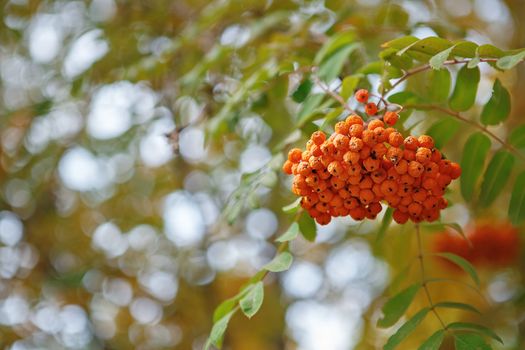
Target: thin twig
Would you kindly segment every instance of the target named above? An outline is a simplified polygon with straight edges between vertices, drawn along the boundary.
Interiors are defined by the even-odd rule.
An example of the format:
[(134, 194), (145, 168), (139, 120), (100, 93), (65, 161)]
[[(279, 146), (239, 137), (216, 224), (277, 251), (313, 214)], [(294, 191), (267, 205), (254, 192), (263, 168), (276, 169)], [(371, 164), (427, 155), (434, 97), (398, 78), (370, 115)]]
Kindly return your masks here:
[(423, 257), (423, 253), (421, 237), (419, 224), (415, 225), (417, 241), (418, 249), (418, 255), (417, 257), (420, 263), (422, 286), (425, 292), (431, 310), (439, 321), (443, 329), (443, 330), (447, 331), (447, 327), (446, 325), (437, 311), (432, 299), (427, 283), (427, 279), (426, 278), (424, 261)]
[(357, 114), (346, 102), (342, 97), (333, 91), (327, 86), (322, 82), (320, 80), (315, 74), (312, 74), (312, 78), (317, 86), (319, 86), (325, 93), (329, 94), (332, 98), (336, 100), (347, 110), (351, 113), (353, 114)]
[(415, 108), (436, 110), (442, 112), (451, 116), (457, 119), (478, 129), (486, 134), (492, 138), (502, 146), (508, 150), (513, 153), (518, 157), (525, 162), (525, 156), (517, 149), (513, 146), (509, 144), (489, 130), (488, 128), (472, 120), (466, 118), (458, 112), (454, 111), (438, 105), (430, 104), (410, 104), (405, 106), (405, 108)]

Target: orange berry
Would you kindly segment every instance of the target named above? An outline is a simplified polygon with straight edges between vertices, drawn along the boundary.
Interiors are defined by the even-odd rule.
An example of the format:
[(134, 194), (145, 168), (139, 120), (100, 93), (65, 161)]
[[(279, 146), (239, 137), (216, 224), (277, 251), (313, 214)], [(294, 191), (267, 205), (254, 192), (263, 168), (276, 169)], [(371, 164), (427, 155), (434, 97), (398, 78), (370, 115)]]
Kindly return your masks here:
[(362, 189), (371, 189), (374, 183), (373, 182), (370, 176), (363, 176), (363, 177), (360, 183), (359, 182), (359, 187)]
[(413, 150), (416, 151), (419, 146), (419, 143), (417, 138), (413, 136), (407, 136), (409, 137), (405, 138), (404, 143), (405, 149)]
[(390, 147), (387, 152), (386, 154), (386, 158), (390, 160), (394, 165), (398, 163), (403, 157), (403, 150), (399, 149), (401, 148), (394, 147)]
[(301, 175), (306, 176), (310, 174), (311, 172), (311, 170), (308, 163), (303, 161), (301, 161), (298, 165), (297, 169), (297, 173)]
[(378, 202), (373, 202), (368, 205), (367, 210), (373, 214), (373, 215), (377, 215), (378, 214), (382, 211), (382, 207), (380, 203)]
[(283, 172), (289, 175), (293, 174), (292, 173), (292, 168), (294, 164), (290, 160), (286, 160), (282, 168)]
[(349, 142), (349, 149), (354, 152), (359, 152), (363, 147), (363, 140), (359, 138), (355, 137), (351, 137), (350, 141)]
[(359, 199), (361, 203), (366, 205), (370, 203), (374, 200), (375, 196), (372, 190), (370, 189), (362, 189), (360, 192)]
[(343, 199), (346, 199), (350, 197), (351, 196), (349, 192), (345, 189), (343, 188), (338, 191), (338, 195)]
[(364, 124), (363, 120), (359, 115), (353, 114), (346, 118), (345, 122), (350, 125), (362, 125)]
[(401, 205), (399, 206), (403, 206), (407, 207), (407, 212), (408, 210), (408, 205), (410, 205), (413, 201), (413, 199), (411, 195), (410, 194), (403, 197), (402, 196), (399, 204)]
[(439, 166), (434, 162), (432, 161), (426, 164), (425, 165), (425, 176), (433, 178), (435, 178), (438, 176), (439, 172)]
[(427, 191), (423, 189), (418, 188), (414, 188), (412, 192), (412, 198), (414, 201), (415, 202), (419, 203), (423, 203), (424, 201), (427, 197)]
[(385, 123), (391, 126), (395, 125), (399, 118), (399, 115), (395, 112), (391, 111), (387, 111), (384, 116), (383, 119)]
[(401, 198), (395, 195), (393, 196), (385, 196), (385, 200), (387, 201), (388, 205), (395, 208), (399, 205)]
[(421, 147), (416, 151), (416, 161), (417, 161), (422, 164), (425, 164), (430, 161), (432, 154), (431, 150), (427, 148)]
[(429, 196), (424, 200), (423, 205), (426, 210), (437, 209), (438, 207), (439, 201), (437, 197), (433, 196)]
[(328, 166), (327, 168), (329, 173), (333, 176), (338, 176), (342, 173), (343, 169), (342, 164), (337, 161), (332, 161)]
[(381, 185), (381, 189), (382, 193), (386, 196), (390, 196), (396, 194), (398, 190), (398, 185), (395, 181), (389, 180), (385, 180)]
[(373, 130), (379, 127), (383, 127), (384, 129), (384, 125), (383, 121), (382, 121), (378, 119), (372, 119), (368, 124), (368, 130)]
[(326, 190), (327, 190), (328, 186), (328, 182), (325, 180), (319, 180), (317, 184), (313, 189), (315, 192), (320, 193)]
[(440, 163), (439, 162), (442, 158), (441, 152), (435, 148), (433, 149), (432, 150), (432, 155), (431, 160), (436, 163)]
[(361, 124), (354, 124), (349, 127), (348, 135), (351, 137), (356, 137), (360, 138), (364, 129), (363, 125)]
[(450, 166), (451, 168), (450, 172), (450, 176), (452, 179), (456, 179), (460, 177), (462, 170), (459, 164), (457, 163), (451, 162)]
[(387, 149), (385, 145), (383, 143), (379, 143), (372, 147), (371, 153), (371, 157), (375, 159), (382, 159), (385, 154), (387, 153)]
[(363, 220), (366, 216), (366, 212), (364, 208), (360, 206), (350, 210), (349, 213), (352, 218), (357, 221), (359, 221)]
[(419, 146), (422, 147), (424, 147), (430, 149), (434, 148), (434, 142), (433, 138), (427, 135), (422, 135), (418, 137)]
[[(387, 169), (387, 179), (390, 180), (395, 180), (399, 179), (400, 176), (396, 170), (396, 168), (394, 167)], [(402, 161), (397, 164), (399, 165)]]
[(420, 203), (414, 202), (408, 206), (408, 211), (410, 215), (410, 216), (415, 217), (419, 216), (421, 213), (423, 209), (422, 205)]
[(305, 181), (309, 187), (316, 187), (319, 182), (319, 177), (315, 174), (311, 174), (307, 176), (306, 175)]
[(364, 130), (362, 134), (362, 139), (363, 143), (371, 147), (373, 147), (377, 142), (377, 136), (373, 131), (369, 130)]
[(440, 187), (445, 187), (449, 185), (451, 183), (452, 179), (449, 175), (439, 173), (437, 177), (436, 178), (437, 185)]
[(308, 209), (308, 212), (311, 217), (315, 218), (320, 216), (322, 214), (316, 209), (314, 208), (316, 207), (311, 207), (313, 208)]
[(321, 201), (315, 204), (314, 208), (321, 213), (326, 213), (329, 209), (330, 208), (328, 203), (326, 202), (321, 202)]
[(348, 176), (351, 177), (359, 176), (361, 173), (361, 166), (358, 164), (356, 163), (351, 165), (346, 168)]
[(422, 187), (426, 189), (426, 190), (430, 190), (434, 187), (439, 185), (438, 184), (436, 180), (432, 178), (425, 178), (422, 183)]
[(369, 94), (368, 90), (364, 89), (359, 89), (355, 94), (355, 99), (360, 103), (367, 103), (369, 98)]
[(385, 196), (384, 195), (381, 189), (381, 183), (374, 183), (372, 190), (376, 197), (381, 199)]
[(420, 176), (421, 176), (424, 171), (424, 168), (422, 164), (416, 161), (411, 161), (408, 166), (408, 174), (413, 177), (416, 178)]
[(406, 149), (403, 152), (403, 158), (407, 160), (408, 161), (412, 161), (416, 160), (416, 152), (414, 150), (410, 150)]
[(372, 172), (380, 168), (381, 162), (379, 159), (368, 158), (363, 161), (363, 165), (367, 171)]
[(360, 175), (350, 176), (348, 177), (347, 182), (351, 185), (358, 185), (361, 181), (362, 176), (359, 174)]
[(369, 146), (365, 146), (361, 149), (360, 154), (360, 158), (364, 160), (365, 159), (369, 158), (371, 153), (371, 148)]
[(317, 170), (317, 174), (321, 180), (327, 180), (331, 175), (326, 168), (321, 168), (323, 169)]
[(398, 209), (396, 209), (393, 213), (392, 218), (399, 224), (404, 224), (408, 221), (409, 217), (408, 214), (405, 213)]
[(433, 222), (439, 219), (439, 210), (435, 209), (431, 209), (433, 210), (425, 210), (422, 212), (422, 216), (425, 220), (429, 222)]
[(394, 165), (391, 160), (388, 159), (384, 157), (381, 160), (381, 165), (383, 169), (388, 170), (392, 168), (393, 168)]
[(373, 182), (377, 184), (382, 182), (386, 179), (387, 175), (386, 171), (383, 169), (378, 169), (371, 174), (371, 178)]
[(377, 105), (373, 102), (370, 102), (365, 105), (365, 113), (370, 116), (372, 116), (376, 114), (378, 110), (378, 109)]
[(326, 139), (326, 137), (325, 133), (319, 130), (314, 132), (313, 132), (311, 136), (311, 139), (315, 144), (320, 146)]
[(330, 184), (333, 189), (338, 190), (344, 189), (345, 185), (345, 181), (337, 177), (332, 177), (330, 180)]
[(413, 185), (415, 182), (415, 178), (411, 176), (407, 173), (400, 176), (399, 181), (402, 184)]
[(349, 130), (349, 125), (344, 121), (340, 121), (335, 124), (335, 132), (340, 134), (347, 135)]
[(326, 140), (320, 147), (323, 154), (328, 155), (332, 155), (335, 151), (336, 149), (332, 142), (328, 142), (328, 140)]
[(308, 161), (308, 163), (309, 167), (314, 170), (319, 170), (323, 168), (324, 168), (324, 166), (321, 160), (321, 158), (313, 156), (312, 155)]
[(397, 174), (402, 175), (407, 173), (408, 169), (408, 164), (409, 164), (407, 160), (401, 159), (398, 163), (394, 165), (394, 168), (397, 173)]
[(358, 198), (361, 190), (362, 189), (358, 186), (360, 185), (352, 185), (348, 187), (348, 190), (352, 196)]
[(301, 160), (307, 162), (312, 155), (312, 153), (308, 150), (306, 150), (302, 152), (301, 156)]
[(301, 160), (302, 154), (302, 150), (301, 150), (297, 148), (292, 148), (288, 153), (288, 160), (292, 162), (293, 163), (297, 163)]
[(325, 225), (329, 224), (331, 220), (331, 216), (327, 214), (322, 214), (316, 217), (315, 218), (316, 222), (320, 225)]
[(388, 143), (394, 147), (398, 147), (402, 145), (404, 140), (402, 134), (396, 131), (393, 132), (389, 134)]
[(314, 157), (318, 157), (322, 155), (323, 155), (323, 153), (320, 147), (321, 146), (315, 145), (311, 147), (310, 151), (311, 155), (316, 156)]
[(445, 199), (441, 197), (439, 198), (438, 199), (438, 208), (440, 209), (444, 209), (448, 207), (448, 201)]
[(446, 159), (442, 159), (438, 164), (439, 168), (439, 172), (442, 174), (446, 174), (449, 175), (452, 169), (451, 163), (452, 163), (451, 161)]
[(412, 186), (407, 184), (400, 184), (398, 190), (397, 195), (401, 197), (405, 197), (409, 196), (412, 192)]
[(343, 206), (343, 199), (337, 195), (334, 195), (330, 201), (329, 202), (330, 206), (335, 207), (339, 207)]
[(351, 151), (347, 151), (343, 156), (343, 161), (348, 164), (356, 164), (359, 162), (360, 158), (360, 154), (356, 152)]
[(388, 135), (385, 128), (381, 127), (377, 127), (373, 130), (376, 135), (377, 141), (379, 143), (387, 142), (388, 138)]
[(344, 208), (351, 210), (356, 208), (360, 205), (359, 204), (358, 200), (354, 197), (351, 197), (344, 200), (343, 203)]
[(349, 142), (349, 138), (347, 136), (340, 134), (336, 134), (338, 135), (334, 138), (333, 142), (337, 149), (342, 150), (344, 150), (348, 149)]

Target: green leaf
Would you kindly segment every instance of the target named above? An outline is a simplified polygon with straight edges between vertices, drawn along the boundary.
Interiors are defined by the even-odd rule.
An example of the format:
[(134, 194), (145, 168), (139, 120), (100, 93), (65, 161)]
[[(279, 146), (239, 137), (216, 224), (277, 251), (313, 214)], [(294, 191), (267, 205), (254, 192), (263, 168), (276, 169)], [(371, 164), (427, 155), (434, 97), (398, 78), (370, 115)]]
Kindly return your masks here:
[(420, 284), (414, 284), (400, 292), (387, 301), (384, 305), (382, 309), (383, 314), (383, 318), (378, 320), (377, 325), (384, 328), (389, 327), (395, 324), (399, 319), (406, 311), (410, 305), (419, 290), (421, 286)]
[(300, 103), (304, 101), (310, 92), (313, 86), (313, 82), (309, 79), (305, 79), (296, 89), (292, 94), (292, 98), (295, 102)]
[(282, 210), (284, 213), (291, 214), (297, 212), (298, 208), (299, 209), (302, 197), (299, 197), (291, 203), (283, 207)]
[(461, 257), (455, 254), (447, 252), (443, 252), (445, 253), (435, 253), (435, 255), (446, 259), (452, 262), (457, 265), (461, 268), (468, 274), (469, 274), (472, 279), (476, 284), (479, 288), (480, 284), (480, 280), (476, 271), (474, 267), (468, 261)]
[(414, 93), (409, 91), (400, 91), (402, 92), (395, 93), (388, 97), (388, 101), (392, 103), (400, 104), (401, 105), (412, 104), (416, 104), (422, 102), (422, 101), (421, 97), (420, 97)]
[(448, 329), (457, 330), (465, 330), (475, 332), (489, 337), (497, 341), (503, 345), (503, 341), (495, 332), (488, 328), (484, 326), (477, 324), (466, 322), (452, 322), (454, 323), (450, 323), (447, 327)]
[(239, 305), (243, 313), (249, 318), (253, 317), (257, 313), (261, 306), (263, 302), (264, 298), (264, 286), (262, 281), (260, 281), (255, 284), (245, 296), (239, 301)]
[(298, 221), (300, 230), (300, 232), (307, 241), (313, 242), (315, 241), (317, 233), (317, 227), (315, 222), (313, 218), (308, 215), (307, 213), (303, 213), (299, 219)]
[(496, 66), (501, 69), (507, 70), (512, 68), (519, 63), (525, 58), (525, 50), (522, 51), (516, 54), (508, 56), (505, 56), (501, 58), (496, 62)]
[(510, 95), (508, 91), (502, 85), (499, 79), (496, 79), (493, 86), (492, 95), (489, 101), (485, 105), (482, 111), (481, 116), (481, 122), (485, 125), (496, 125), (506, 120), (510, 113), (511, 103)]
[(517, 177), (513, 189), (511, 197), (508, 211), (508, 215), (510, 220), (516, 227), (525, 221), (525, 172), (521, 172)]
[(276, 242), (284, 242), (292, 240), (296, 238), (300, 231), (299, 228), (299, 224), (295, 221), (288, 229), (285, 233), (276, 239)]
[(384, 216), (383, 216), (381, 224), (377, 233), (376, 242), (376, 243), (380, 243), (384, 237), (392, 221), (393, 209), (390, 207), (388, 207), (385, 212)]
[(213, 345), (219, 348), (223, 347), (222, 346), (223, 338), (229, 322), (235, 311), (231, 311), (216, 322), (215, 322), (213, 326), (207, 343), (205, 349), (209, 349), (210, 346)]
[(451, 75), (448, 69), (442, 69), (438, 70), (430, 70), (428, 80), (429, 81), (428, 90), (428, 100), (435, 102), (445, 102), (449, 96), (451, 81)]
[(346, 100), (352, 96), (358, 84), (361, 79), (361, 76), (357, 75), (352, 75), (344, 78), (342, 82), (342, 86), (341, 95), (342, 96), (344, 100)]
[(223, 301), (222, 303), (218, 305), (214, 311), (213, 318), (213, 322), (216, 322), (222, 318), (230, 312), (234, 308), (237, 303), (250, 289), (250, 285), (248, 285), (240, 291), (239, 292), (239, 293), (232, 297)]
[(434, 305), (434, 307), (439, 308), (450, 308), (457, 309), (474, 312), (474, 313), (481, 314), (481, 313), (478, 309), (471, 305), (459, 302), (439, 302)]
[[(427, 134), (433, 138), (435, 142), (435, 146), (438, 148), (441, 148), (451, 140), (459, 130), (460, 126), (460, 122), (454, 118), (446, 116), (441, 118), (436, 122), (431, 125), (427, 131)], [(434, 72), (440, 72), (439, 70)]]
[(345, 62), (350, 54), (354, 51), (360, 47), (361, 43), (350, 43), (345, 45), (338, 49), (320, 63), (318, 74), (319, 78), (326, 82), (330, 82), (338, 76), (342, 69)]
[(444, 339), (445, 333), (444, 329), (440, 329), (433, 334), (422, 343), (418, 350), (439, 350), (442, 343)]
[(324, 94), (314, 94), (308, 96), (303, 103), (297, 117), (297, 122), (298, 126), (304, 125), (314, 113), (317, 108), (322, 101), (325, 96)]
[(321, 125), (321, 130), (326, 130), (334, 120), (338, 118), (344, 111), (344, 109), (343, 107), (339, 107), (334, 109), (324, 117), (322, 127)]
[(461, 162), (462, 174), (460, 178), (461, 191), (462, 195), (466, 201), (470, 201), (472, 199), (473, 193), (480, 175), (484, 166), (486, 156), (491, 144), (490, 140), (487, 136), (480, 132), (478, 132), (471, 135), (468, 139), (465, 145)]
[(499, 195), (509, 179), (515, 159), (513, 155), (504, 150), (498, 150), (493, 157), (488, 165), (484, 175), (483, 181), (481, 185), (480, 200), (480, 205), (483, 207), (488, 207), (496, 198)]
[(455, 45), (452, 46), (440, 52), (432, 57), (429, 61), (429, 65), (430, 65), (432, 69), (437, 70), (441, 70), (439, 69), (443, 68), (444, 63), (448, 58), (455, 47)]
[(347, 31), (343, 32), (331, 36), (329, 40), (327, 40), (323, 46), (318, 52), (313, 62), (318, 65), (327, 57), (337, 50), (344, 46), (346, 46), (351, 43), (355, 41), (355, 35), (351, 32)]
[(381, 47), (386, 48), (393, 48), (399, 50), (408, 46), (418, 41), (419, 40), (417, 37), (413, 36), (405, 36), (403, 37), (397, 38), (390, 41), (382, 44)]
[(519, 127), (513, 128), (508, 138), (508, 142), (515, 147), (519, 149), (525, 149), (525, 125), (520, 125)]
[(410, 319), (399, 328), (388, 340), (383, 349), (386, 350), (392, 350), (396, 348), (406, 337), (412, 333), (415, 329), (423, 320), (426, 316), (430, 310), (429, 308), (424, 308), (417, 313)]
[(263, 267), (265, 269), (271, 272), (281, 272), (289, 269), (293, 261), (293, 257), (292, 256), (289, 252), (283, 252), (278, 255), (271, 261)]
[(455, 350), (492, 350), (492, 347), (488, 344), (487, 344), (483, 338), (476, 334), (468, 333), (454, 333), (455, 343)]
[(480, 57), (487, 58), (499, 58), (504, 56), (505, 54), (506, 53), (502, 50), (498, 48), (493, 45), (487, 44), (485, 44), (478, 47), (478, 53)]
[(478, 67), (470, 69), (465, 65), (459, 70), (457, 77), (455, 87), (449, 101), (449, 106), (456, 111), (464, 111), (470, 109), (474, 103), (480, 78), (480, 72)]

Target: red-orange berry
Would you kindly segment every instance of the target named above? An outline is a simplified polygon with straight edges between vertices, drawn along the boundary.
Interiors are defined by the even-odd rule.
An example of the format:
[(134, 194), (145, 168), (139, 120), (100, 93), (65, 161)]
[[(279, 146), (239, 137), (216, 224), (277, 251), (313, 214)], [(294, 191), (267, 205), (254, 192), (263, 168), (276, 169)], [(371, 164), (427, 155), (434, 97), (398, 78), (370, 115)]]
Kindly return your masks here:
[(298, 163), (301, 159), (303, 151), (297, 148), (292, 148), (288, 153), (288, 160), (292, 162), (293, 163)]
[(417, 138), (413, 136), (407, 136), (409, 137), (405, 138), (404, 143), (405, 149), (412, 150), (416, 151), (419, 146), (419, 143)]
[(313, 133), (312, 132), (311, 139), (315, 144), (320, 146), (326, 139), (326, 135), (322, 131), (318, 130)]
[(377, 105), (373, 102), (370, 102), (365, 105), (365, 113), (370, 116), (371, 116), (375, 115), (378, 111), (378, 109)]
[(289, 175), (293, 174), (292, 173), (292, 166), (295, 164), (290, 161), (291, 160), (286, 160), (282, 168), (283, 172)]
[(369, 94), (368, 90), (364, 89), (360, 89), (355, 93), (355, 97), (358, 102), (361, 103), (367, 103), (369, 98)]
[(427, 135), (422, 135), (418, 137), (419, 146), (421, 147), (425, 147), (430, 149), (434, 148), (434, 142), (433, 138)]
[(373, 119), (375, 120), (371, 120), (368, 124), (368, 130), (374, 130), (375, 128), (382, 127), (384, 128), (384, 124), (381, 120), (377, 119)]
[(352, 125), (362, 125), (364, 124), (363, 119), (359, 116), (355, 114), (352, 114), (346, 118), (345, 122), (351, 126)]
[(396, 209), (393, 213), (393, 219), (399, 224), (404, 224), (408, 221), (409, 217), (409, 215), (408, 214), (403, 212), (399, 209)]
[(399, 118), (399, 115), (395, 112), (391, 111), (387, 111), (384, 116), (383, 119), (385, 123), (391, 126), (395, 125)]

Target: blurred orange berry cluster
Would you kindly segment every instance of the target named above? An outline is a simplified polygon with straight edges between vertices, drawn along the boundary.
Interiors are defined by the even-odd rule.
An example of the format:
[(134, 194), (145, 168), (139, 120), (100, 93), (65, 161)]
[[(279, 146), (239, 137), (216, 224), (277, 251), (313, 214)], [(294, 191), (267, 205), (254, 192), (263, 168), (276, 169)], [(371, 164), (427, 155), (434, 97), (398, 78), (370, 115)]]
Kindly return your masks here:
[[(435, 147), (433, 139), (428, 135), (403, 137), (401, 133), (393, 127), (399, 118), (398, 112), (386, 111), (381, 119), (374, 118), (365, 123), (360, 116), (354, 114), (335, 124), (335, 132), (328, 137), (321, 131), (314, 132), (307, 143), (304, 151), (298, 148), (291, 149), (282, 170), (287, 174), (294, 175), (292, 191), (302, 197), (301, 205), (321, 225), (328, 224), (333, 217), (350, 215), (354, 220), (373, 219), (383, 210), (380, 202), (384, 201), (394, 209), (393, 217), (396, 222), (401, 224), (406, 223), (409, 219), (415, 222), (427, 221), (431, 222), (438, 219), (440, 210), (446, 208), (448, 204), (443, 195), (447, 186), (462, 173), (458, 164), (445, 159)], [(358, 102), (365, 104), (364, 110), (370, 117), (378, 113), (378, 106), (369, 100), (368, 90), (361, 89), (354, 95)]]
[(457, 234), (447, 231), (436, 235), (433, 244), (433, 250), (436, 252), (447, 252), (455, 254), (462, 257), (478, 267), (502, 267), (510, 265), (515, 261), (519, 254), (519, 249), (520, 245), (518, 231), (509, 222), (498, 222), (494, 223), (479, 223), (467, 230), (466, 235), (469, 241)]

